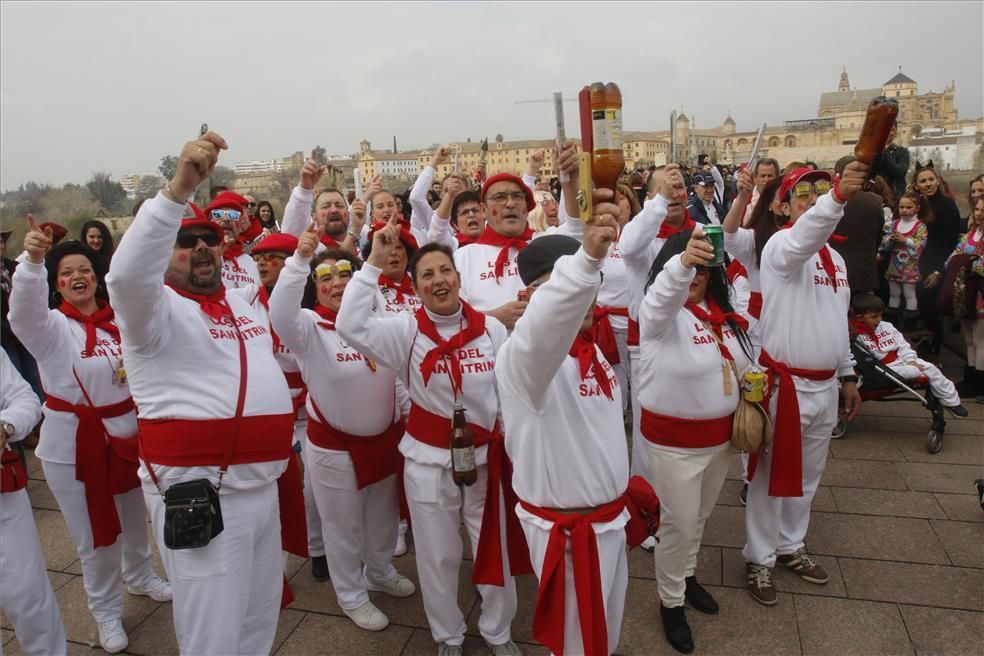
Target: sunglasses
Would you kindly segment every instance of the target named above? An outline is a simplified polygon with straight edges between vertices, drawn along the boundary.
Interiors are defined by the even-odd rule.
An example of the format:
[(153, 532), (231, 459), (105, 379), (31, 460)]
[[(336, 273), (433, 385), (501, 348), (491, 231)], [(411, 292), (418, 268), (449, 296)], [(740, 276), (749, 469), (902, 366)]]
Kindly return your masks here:
[(325, 264), (321, 264), (317, 267), (312, 275), (313, 281), (318, 282), (326, 278), (330, 278), (337, 274), (347, 273), (351, 275), (353, 268), (351, 263), (347, 260), (337, 260), (334, 265)]
[(254, 202), (250, 202), (246, 204), (249, 207), (256, 207), (258, 203)]
[(793, 197), (800, 199), (806, 199), (810, 197), (811, 193), (815, 193), (817, 196), (821, 196), (829, 192), (832, 186), (831, 182), (827, 180), (817, 180), (813, 182), (805, 181), (797, 182), (792, 188), (791, 192)]
[(252, 257), (253, 257), (254, 262), (270, 262), (276, 259), (285, 260), (286, 256), (278, 253), (268, 252), (264, 252), (262, 253), (254, 253)]
[(218, 209), (210, 211), (210, 218), (213, 220), (220, 221), (227, 218), (233, 221), (237, 221), (240, 217), (242, 213), (236, 210), (225, 210)]
[(205, 243), (206, 246), (211, 247), (218, 246), (223, 239), (217, 234), (208, 230), (208, 232), (198, 232), (190, 233), (186, 232), (178, 234), (176, 240), (177, 247), (188, 249), (196, 247), (199, 240)]

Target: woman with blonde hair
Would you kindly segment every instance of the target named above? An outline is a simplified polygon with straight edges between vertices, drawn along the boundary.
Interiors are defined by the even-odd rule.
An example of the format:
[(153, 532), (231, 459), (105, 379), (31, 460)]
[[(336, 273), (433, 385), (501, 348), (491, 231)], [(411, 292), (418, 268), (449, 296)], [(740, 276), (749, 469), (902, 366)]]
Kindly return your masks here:
[(528, 223), (531, 229), (536, 233), (544, 232), (551, 227), (556, 227), (560, 225), (559, 210), (559, 203), (550, 191), (538, 190), (534, 192), (534, 197), (536, 201), (536, 207), (528, 214)]

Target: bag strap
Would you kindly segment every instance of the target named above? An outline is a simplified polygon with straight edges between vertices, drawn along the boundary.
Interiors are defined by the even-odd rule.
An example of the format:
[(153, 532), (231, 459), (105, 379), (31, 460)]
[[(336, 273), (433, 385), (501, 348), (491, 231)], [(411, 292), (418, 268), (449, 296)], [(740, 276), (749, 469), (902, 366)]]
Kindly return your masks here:
[[(713, 327), (708, 321), (700, 320), (707, 331), (717, 343), (720, 347), (727, 348), (723, 343), (720, 337), (718, 337)], [(728, 359), (721, 353), (721, 360), (729, 363), (734, 374), (740, 389), (741, 382), (741, 378), (738, 373), (736, 365), (733, 359)]]

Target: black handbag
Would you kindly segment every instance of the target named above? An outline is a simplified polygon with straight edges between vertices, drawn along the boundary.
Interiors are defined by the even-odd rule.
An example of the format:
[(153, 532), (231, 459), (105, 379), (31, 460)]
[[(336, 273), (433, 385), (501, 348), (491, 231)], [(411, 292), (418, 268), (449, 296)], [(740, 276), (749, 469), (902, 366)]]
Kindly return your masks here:
[(172, 550), (190, 549), (206, 546), (214, 538), (221, 533), (224, 528), (218, 489), (209, 479), (197, 479), (172, 485), (163, 495), (165, 510), (163, 537), (165, 546)]

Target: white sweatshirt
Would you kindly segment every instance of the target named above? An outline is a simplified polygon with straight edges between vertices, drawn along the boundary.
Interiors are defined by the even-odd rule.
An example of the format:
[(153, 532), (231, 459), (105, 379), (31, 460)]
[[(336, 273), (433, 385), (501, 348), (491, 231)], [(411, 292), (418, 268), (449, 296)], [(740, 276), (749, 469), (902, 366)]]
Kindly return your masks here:
[[(683, 266), (680, 254), (670, 259), (648, 290), (640, 310), (640, 365), (638, 398), (642, 407), (657, 414), (686, 419), (715, 419), (734, 413), (740, 397), (740, 382), (722, 355), (712, 333), (685, 306), (696, 269)], [(726, 323), (722, 328), (723, 342), (733, 357), (739, 375), (751, 364), (735, 334)], [(731, 382), (731, 394), (725, 394), (722, 364), (728, 365), (727, 372)], [(707, 309), (706, 303), (701, 302), (700, 307)]]
[[(367, 263), (356, 273), (346, 289), (336, 323), (340, 336), (359, 352), (367, 355), (383, 366), (395, 371), (398, 377), (408, 388), (412, 401), (428, 412), (452, 419), (454, 402), (447, 359), (440, 361), (425, 387), (419, 366), (426, 355), (436, 344), (418, 331), (418, 323), (413, 315), (402, 313), (384, 317), (372, 309), (378, 289), (379, 269)], [(495, 354), (506, 338), (506, 328), (494, 318), (485, 316), (485, 333), (462, 347), (459, 353), (464, 388), (459, 400), (463, 402), (469, 422), (491, 431), (498, 417), (498, 400), (495, 389)], [(450, 449), (436, 448), (405, 435), (399, 447), (404, 456), (420, 463), (451, 468)], [(447, 317), (427, 312), (442, 339), (448, 339), (460, 331), (463, 322), (461, 311)], [(476, 448), (476, 463), (481, 466), (487, 462), (487, 447)]]
[(755, 239), (753, 230), (739, 227), (737, 231), (733, 233), (724, 232), (724, 241), (725, 249), (729, 256), (739, 261), (746, 270), (751, 291), (761, 292), (760, 270), (756, 260), (755, 245)]
[(501, 246), (473, 243), (457, 249), (454, 254), (454, 260), (461, 277), (461, 298), (477, 310), (486, 313), (496, 309), (509, 302), (518, 300), (518, 293), (526, 287), (519, 276), (517, 259), (519, 251), (513, 247), (509, 247), (509, 255), (501, 277), (495, 278), (495, 262), (501, 250)]
[[(75, 405), (86, 404), (85, 398), (72, 372), (73, 366), (89, 397), (96, 406), (112, 405), (126, 400), (131, 394), (129, 386), (114, 384), (114, 373), (122, 356), (122, 346), (109, 333), (97, 328), (96, 333), (97, 342), (92, 357), (84, 357), (86, 334), (84, 326), (61, 312), (47, 308), (49, 293), (46, 267), (26, 260), (19, 265), (13, 275), (9, 317), (13, 331), (37, 362), (42, 385), (46, 393)], [(45, 417), (36, 454), (40, 459), (63, 464), (75, 464), (78, 417), (73, 413), (56, 411), (44, 406), (43, 411)], [(133, 438), (137, 433), (136, 413), (132, 411), (124, 415), (102, 420), (109, 436), (122, 439)], [(124, 367), (129, 375), (131, 364), (128, 358)]]
[(222, 281), (226, 289), (235, 289), (259, 284), (259, 272), (256, 264), (248, 254), (242, 253), (233, 260), (222, 258)]
[[(836, 292), (823, 269), (819, 253), (843, 215), (843, 206), (835, 201), (831, 192), (817, 199), (816, 205), (802, 215), (790, 229), (778, 231), (766, 244), (761, 259), (761, 277), (763, 306), (759, 330), (763, 349), (778, 361), (795, 368), (818, 370), (835, 370), (838, 376), (853, 374), (854, 362), (849, 349), (848, 316), (850, 293), (844, 260), (836, 250), (828, 248), (835, 266), (838, 286)], [(805, 390), (821, 390), (831, 381), (811, 381), (795, 378), (797, 388)]]
[[(255, 312), (262, 325), (271, 328), (271, 320), (269, 311), (262, 301), (260, 291), (262, 287), (258, 284), (236, 289), (235, 292), (245, 298)], [(274, 355), (281, 370), (286, 374), (300, 372), (300, 368), (296, 357), (289, 347), (280, 339), (280, 343), (274, 346)], [(292, 399), (298, 397), (301, 393), (301, 388), (290, 387)]]
[[(400, 416), (395, 401), (395, 372), (382, 366), (370, 366), (365, 357), (346, 342), (336, 330), (329, 330), (319, 326), (325, 320), (311, 310), (300, 308), (311, 260), (296, 254), (287, 259), (270, 300), (270, 315), (274, 329), (283, 343), (296, 355), (304, 381), (308, 386), (307, 412), (309, 417), (320, 421), (312, 406), (316, 404), (323, 417), (335, 429), (353, 435), (373, 436), (385, 431)], [(308, 443), (314, 450), (328, 451), (315, 445)]]
[(0, 349), (0, 422), (11, 424), (15, 429), (13, 434), (7, 436), (8, 442), (14, 442), (22, 440), (31, 432), (41, 417), (41, 405), (39, 399), (30, 386), (21, 376), (10, 360), (5, 350)]
[[(227, 316), (219, 325), (206, 315), (196, 301), (183, 297), (162, 283), (185, 207), (160, 194), (144, 203), (132, 225), (119, 242), (106, 283), (116, 304), (131, 391), (139, 409), (140, 419), (226, 419), (234, 417), (240, 380), (239, 339)], [(244, 417), (292, 414), (292, 403), (286, 382), (274, 356), (270, 332), (244, 297), (231, 292), (226, 299), (235, 316), (246, 347), (247, 369)], [(223, 490), (245, 489), (273, 482), (285, 470), (287, 460), (281, 460), (231, 466), (224, 479)], [(163, 488), (181, 479), (216, 478), (217, 467), (176, 467), (153, 465)], [(142, 465), (145, 490), (153, 489)]]
[(918, 355), (905, 339), (901, 332), (890, 323), (882, 320), (875, 328), (875, 340), (868, 335), (862, 333), (858, 334), (864, 346), (881, 360), (890, 354), (895, 353), (899, 362), (908, 362), (918, 359)]
[(646, 200), (641, 212), (634, 217), (623, 229), (619, 239), (619, 248), (624, 264), (626, 274), (628, 307), (629, 316), (634, 320), (638, 320), (640, 306), (645, 295), (644, 289), (650, 269), (666, 240), (656, 237), (667, 215), (668, 201), (658, 194), (654, 198)]
[(411, 208), (411, 226), (415, 234), (420, 233), (427, 236), (435, 211), (428, 202), (427, 197), (434, 180), (436, 170), (428, 164), (419, 175), (415, 181), (408, 198)]
[[(558, 259), (549, 280), (538, 289), (506, 344), (500, 349), (496, 369), (505, 430), (507, 451), (514, 466), (513, 487), (520, 498), (537, 506), (552, 508), (583, 508), (605, 504), (624, 494), (628, 481), (628, 460), (622, 414), (621, 391), (615, 374), (596, 345), (596, 351), (612, 387), (613, 399), (606, 397), (592, 375), (582, 381), (578, 361), (568, 353), (599, 287), (602, 261), (592, 259), (581, 249), (576, 254)], [(595, 527), (596, 533), (625, 525), (626, 513), (614, 522)], [(551, 524), (520, 510), (522, 518), (547, 527)]]

